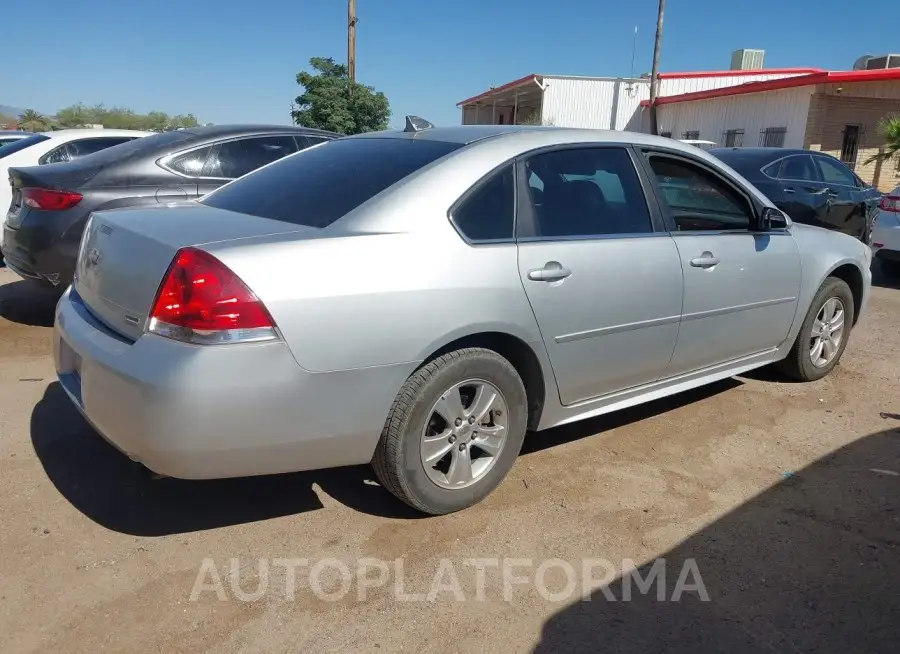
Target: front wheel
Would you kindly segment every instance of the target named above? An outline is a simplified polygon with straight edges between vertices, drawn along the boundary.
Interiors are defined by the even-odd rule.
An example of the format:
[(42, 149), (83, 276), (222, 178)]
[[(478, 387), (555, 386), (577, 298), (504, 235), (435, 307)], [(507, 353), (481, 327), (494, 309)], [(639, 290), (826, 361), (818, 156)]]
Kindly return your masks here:
[(799, 381), (814, 381), (825, 377), (838, 363), (846, 346), (854, 319), (854, 306), (852, 293), (849, 287), (843, 280), (829, 276), (822, 285), (813, 300), (793, 346), (787, 357), (780, 362), (781, 370), (788, 376)]
[(378, 480), (390, 492), (411, 506), (425, 513), (440, 515), (464, 509), (480, 501), (498, 486), (510, 470), (521, 449), (527, 426), (527, 398), (522, 380), (513, 366), (496, 352), (480, 348), (466, 348), (446, 354), (428, 363), (413, 374), (400, 390), (387, 419), (372, 462)]

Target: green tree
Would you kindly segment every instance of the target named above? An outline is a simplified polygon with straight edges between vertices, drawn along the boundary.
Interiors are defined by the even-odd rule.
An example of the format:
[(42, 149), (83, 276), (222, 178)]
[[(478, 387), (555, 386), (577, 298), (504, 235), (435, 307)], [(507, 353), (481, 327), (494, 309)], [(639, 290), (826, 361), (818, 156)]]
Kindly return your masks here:
[(900, 114), (893, 114), (884, 118), (879, 122), (878, 129), (878, 134), (884, 141), (884, 145), (881, 151), (869, 158), (865, 163), (868, 164), (878, 161), (886, 162), (896, 157), (900, 157)]
[(45, 117), (33, 109), (26, 109), (18, 118), (18, 123), (20, 128), (26, 131), (30, 131), (34, 132), (47, 130), (50, 125), (50, 121)]
[(295, 99), (297, 107), (291, 113), (295, 123), (302, 126), (332, 131), (348, 135), (387, 129), (391, 112), (388, 100), (382, 92), (376, 92), (374, 88), (351, 80), (344, 65), (335, 63), (332, 58), (310, 58), (310, 65), (314, 72), (303, 71), (297, 74), (296, 81), (303, 89), (303, 93)]
[(92, 120), (90, 110), (82, 104), (78, 103), (69, 107), (63, 108), (57, 112), (57, 121), (61, 127), (68, 128), (76, 128), (87, 124), (91, 124)]

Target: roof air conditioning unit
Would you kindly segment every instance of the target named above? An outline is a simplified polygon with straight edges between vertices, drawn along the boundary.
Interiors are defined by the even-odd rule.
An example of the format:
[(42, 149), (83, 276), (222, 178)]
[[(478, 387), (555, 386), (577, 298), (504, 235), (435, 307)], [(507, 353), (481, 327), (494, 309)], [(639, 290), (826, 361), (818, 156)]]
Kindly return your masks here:
[(859, 58), (854, 66), (854, 70), (871, 70), (895, 68), (900, 68), (900, 54), (888, 54), (879, 56), (869, 55)]

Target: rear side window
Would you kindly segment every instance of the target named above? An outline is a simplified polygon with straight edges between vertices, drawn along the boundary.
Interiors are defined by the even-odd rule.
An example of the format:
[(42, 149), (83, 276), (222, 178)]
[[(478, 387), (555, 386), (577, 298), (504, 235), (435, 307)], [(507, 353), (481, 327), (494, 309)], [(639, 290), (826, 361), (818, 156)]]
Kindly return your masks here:
[(466, 238), (472, 241), (510, 240), (513, 238), (514, 215), (514, 182), (513, 165), (508, 165), (500, 172), (494, 173), (489, 179), (482, 183), (452, 211), (452, 218), (455, 225)]
[(207, 146), (209, 147), (199, 148), (178, 156), (172, 159), (167, 163), (167, 167), (181, 174), (192, 177), (200, 176), (201, 173), (213, 146)]
[(297, 141), (298, 149), (301, 150), (326, 141), (331, 140), (327, 138), (318, 136), (296, 136), (295, 139)]
[(810, 155), (798, 155), (785, 158), (782, 162), (778, 177), (783, 180), (817, 181), (817, 175), (812, 158)]
[(273, 165), (237, 180), (207, 195), (200, 203), (213, 207), (309, 227), (326, 227), (381, 192), (409, 175), (462, 146), (456, 143), (398, 138), (352, 138), (336, 140), (286, 158)]
[(219, 144), (214, 150), (203, 169), (202, 176), (209, 178), (235, 179), (297, 151), (297, 146), (292, 136), (264, 136), (239, 139)]

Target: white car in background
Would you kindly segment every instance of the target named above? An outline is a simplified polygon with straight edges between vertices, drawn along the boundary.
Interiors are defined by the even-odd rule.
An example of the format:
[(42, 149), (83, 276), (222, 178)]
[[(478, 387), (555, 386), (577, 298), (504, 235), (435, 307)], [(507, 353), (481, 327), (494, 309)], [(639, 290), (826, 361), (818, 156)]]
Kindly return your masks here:
[(36, 166), (45, 164), (71, 161), (95, 152), (151, 134), (154, 132), (108, 129), (65, 129), (56, 131), (31, 134), (27, 137), (6, 145), (0, 151), (0, 228), (4, 223), (13, 198), (7, 172), (10, 167)]
[(880, 209), (875, 219), (872, 235), (872, 241), (873, 259), (878, 259), (884, 272), (893, 277), (900, 277), (900, 184), (894, 190), (883, 196), (880, 202)]

